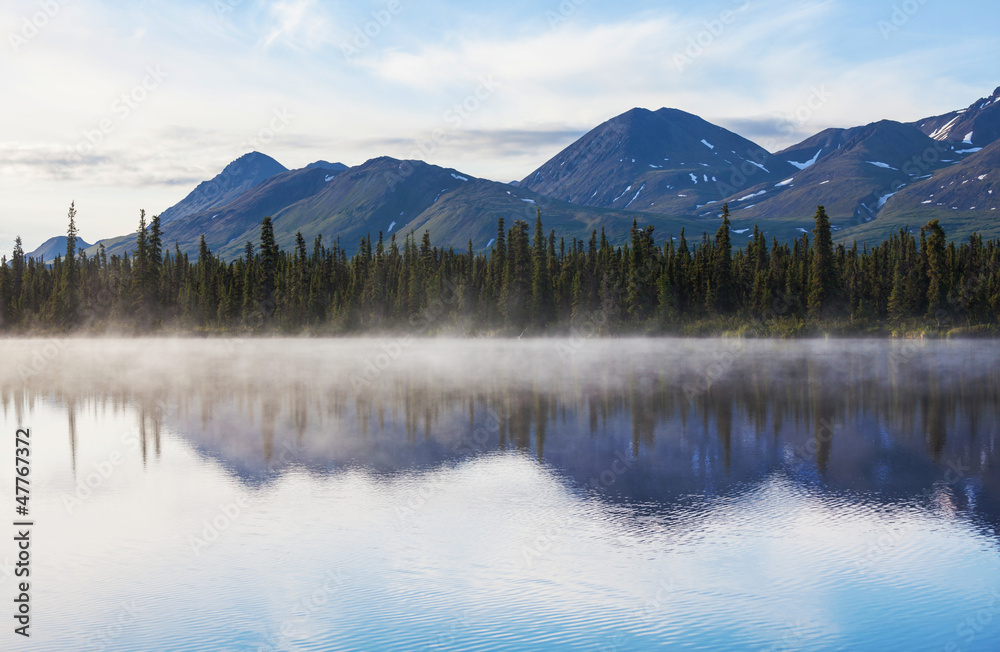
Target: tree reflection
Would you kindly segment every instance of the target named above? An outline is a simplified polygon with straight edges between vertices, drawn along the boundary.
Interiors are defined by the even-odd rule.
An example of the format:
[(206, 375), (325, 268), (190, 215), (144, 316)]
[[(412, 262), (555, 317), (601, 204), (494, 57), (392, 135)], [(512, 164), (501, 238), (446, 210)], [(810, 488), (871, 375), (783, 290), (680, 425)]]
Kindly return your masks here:
[[(352, 374), (333, 365), (314, 375), (298, 375), (291, 361), (273, 360), (269, 373), (250, 373), (235, 362), (182, 369), (183, 373), (148, 373), (136, 382), (114, 366), (85, 376), (55, 371), (34, 378), (0, 377), (1, 404), (20, 422), (42, 401), (63, 405), (67, 413), (71, 465), (76, 466), (79, 415), (85, 410), (135, 415), (143, 459), (161, 456), (164, 428), (181, 435), (203, 452), (247, 473), (279, 472), (287, 462), (321, 470), (354, 463), (386, 471), (454, 462), (477, 453), (518, 450), (582, 480), (598, 477), (627, 456), (676, 491), (705, 492), (706, 477), (723, 486), (781, 468), (790, 473), (811, 473), (827, 482), (862, 489), (883, 489), (892, 483), (913, 486), (913, 474), (937, 472), (958, 460), (992, 487), (997, 484), (990, 464), (1000, 416), (1000, 369), (970, 348), (959, 361), (948, 347), (893, 360), (893, 348), (857, 350), (848, 342), (824, 355), (775, 355), (765, 348), (735, 356), (731, 364), (707, 378), (708, 359), (602, 359), (552, 368), (552, 358), (516, 368), (504, 361), (481, 363), (473, 375), (446, 368), (404, 365), (367, 384), (352, 383)], [(877, 466), (894, 470), (889, 478), (874, 472)], [(615, 487), (628, 487), (628, 477), (617, 477)], [(632, 485), (630, 491), (657, 491)]]

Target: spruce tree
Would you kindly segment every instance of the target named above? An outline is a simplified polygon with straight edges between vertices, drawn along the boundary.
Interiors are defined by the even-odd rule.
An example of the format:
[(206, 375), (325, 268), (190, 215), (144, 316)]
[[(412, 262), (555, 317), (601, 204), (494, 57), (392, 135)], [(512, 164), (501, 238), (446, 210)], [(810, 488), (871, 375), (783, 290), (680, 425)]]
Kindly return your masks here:
[(717, 314), (724, 314), (728, 312), (732, 304), (733, 294), (732, 281), (733, 277), (732, 268), (731, 224), (728, 204), (724, 204), (722, 211), (722, 224), (717, 231), (711, 251), (711, 256), (705, 261), (709, 266), (709, 283), (706, 295), (706, 307), (711, 311)]
[(59, 318), (64, 326), (72, 326), (76, 321), (79, 299), (79, 273), (76, 258), (78, 235), (75, 219), (77, 212), (73, 201), (68, 211), (68, 223), (66, 246), (66, 256), (61, 267), (62, 274), (57, 298), (59, 306)]
[(807, 306), (809, 314), (812, 318), (818, 318), (827, 313), (833, 311), (836, 298), (837, 275), (834, 261), (831, 226), (824, 206), (819, 206), (814, 217), (815, 221), (809, 292), (807, 300)]
[(15, 241), (11, 264), (11, 281), (12, 279), (11, 298), (12, 308), (16, 316), (19, 309), (23, 287), (23, 281), (25, 269), (25, 254), (23, 250), (21, 236), (16, 236)]
[(278, 268), (280, 251), (275, 239), (271, 217), (265, 217), (262, 222), (261, 229), (260, 262), (259, 304), (264, 315), (269, 318), (274, 315), (276, 308), (276, 296)]
[(923, 235), (926, 231), (926, 252), (928, 285), (927, 296), (928, 305), (927, 310), (927, 316), (936, 320), (939, 327), (943, 318), (947, 317), (946, 302), (948, 287), (945, 245), (946, 241), (945, 234), (937, 219), (931, 221), (921, 229)]
[(548, 242), (545, 236), (541, 218), (540, 209), (537, 208), (532, 256), (532, 274), (531, 297), (532, 315), (536, 326), (543, 326), (549, 322), (554, 315), (553, 294), (548, 261), (547, 246)]

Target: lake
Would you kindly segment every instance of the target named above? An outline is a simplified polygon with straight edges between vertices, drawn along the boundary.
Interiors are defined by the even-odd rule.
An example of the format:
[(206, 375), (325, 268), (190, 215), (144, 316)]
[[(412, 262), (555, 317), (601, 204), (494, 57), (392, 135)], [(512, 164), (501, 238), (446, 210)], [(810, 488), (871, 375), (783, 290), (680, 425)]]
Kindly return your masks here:
[(238, 339), (4, 340), (0, 343), (3, 440), (0, 482), (9, 510), (0, 545), (0, 593), (10, 606), (15, 594), (14, 431), (31, 428), (31, 640), (14, 635), (11, 615), (0, 638), (2, 650), (222, 651), (475, 649), (690, 650), (1000, 650), (1000, 345), (992, 342), (779, 341), (639, 339), (468, 340)]

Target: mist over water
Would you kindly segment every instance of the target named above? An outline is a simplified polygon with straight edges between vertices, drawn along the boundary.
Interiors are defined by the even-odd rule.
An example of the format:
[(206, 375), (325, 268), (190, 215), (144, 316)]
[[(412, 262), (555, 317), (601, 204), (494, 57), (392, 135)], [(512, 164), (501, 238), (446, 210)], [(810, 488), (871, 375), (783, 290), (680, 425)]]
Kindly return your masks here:
[[(664, 340), (420, 340), (405, 339), (7, 340), (0, 342), (3, 429), (32, 428), (38, 621), (32, 645), (14, 649), (205, 650), (394, 649), (644, 649), (671, 645), (696, 649), (930, 649), (995, 650), (1000, 644), (1000, 472), (997, 467), (1000, 346), (986, 342)], [(4, 472), (2, 489), (13, 495), (13, 477)], [(4, 468), (12, 468), (13, 450), (2, 450)]]

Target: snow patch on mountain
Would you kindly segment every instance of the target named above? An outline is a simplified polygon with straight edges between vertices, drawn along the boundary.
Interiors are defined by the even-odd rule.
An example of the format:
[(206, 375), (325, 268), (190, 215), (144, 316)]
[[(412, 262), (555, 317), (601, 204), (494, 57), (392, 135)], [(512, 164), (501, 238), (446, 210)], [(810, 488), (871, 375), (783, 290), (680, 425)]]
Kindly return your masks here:
[(612, 203), (616, 202), (623, 196), (631, 190), (632, 186), (633, 185), (629, 185), (623, 192), (622, 194), (617, 197), (613, 200), (612, 199)]
[(937, 140), (946, 140), (950, 134), (951, 129), (959, 119), (961, 115), (957, 115), (946, 124), (931, 134), (930, 138)]
[(819, 157), (823, 150), (824, 149), (820, 148), (813, 157), (813, 158), (803, 163), (799, 163), (794, 161), (788, 160), (788, 163), (800, 170), (804, 170), (810, 167), (816, 163)]
[(645, 187), (644, 183), (640, 188), (639, 190), (633, 198), (625, 207), (626, 210), (639, 196), (642, 191)]

